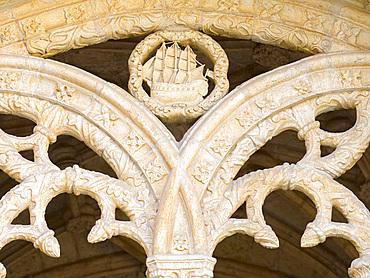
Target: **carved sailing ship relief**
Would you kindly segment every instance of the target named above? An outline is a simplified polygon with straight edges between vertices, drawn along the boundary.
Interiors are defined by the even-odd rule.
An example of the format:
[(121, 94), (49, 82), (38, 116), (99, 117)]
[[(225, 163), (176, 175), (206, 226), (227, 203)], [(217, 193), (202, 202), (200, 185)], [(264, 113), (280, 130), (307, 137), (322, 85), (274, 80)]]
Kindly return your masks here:
[[(203, 75), (204, 69), (204, 64), (200, 64), (196, 59), (196, 55), (190, 47), (187, 45), (183, 51), (176, 41), (171, 46), (167, 47), (165, 42), (162, 42), (161, 47), (157, 50), (156, 55), (147, 61), (143, 66), (144, 79), (150, 88), (151, 97), (162, 104), (183, 103), (189, 105), (196, 104), (203, 100), (203, 98), (208, 94), (208, 79)], [(207, 74), (211, 71), (207, 70)]]
[[(128, 87), (130, 92), (150, 110), (164, 122), (171, 123), (192, 122), (209, 109), (228, 92), (229, 84), (227, 77), (228, 63), (227, 55), (220, 45), (209, 36), (197, 31), (189, 30), (166, 30), (150, 34), (136, 46), (128, 61), (130, 76)], [(214, 67), (209, 69), (198, 61), (194, 52), (194, 48), (198, 49), (212, 61)], [(215, 84), (213, 89), (209, 90), (209, 81)], [(149, 90), (144, 90), (143, 81), (148, 85)]]

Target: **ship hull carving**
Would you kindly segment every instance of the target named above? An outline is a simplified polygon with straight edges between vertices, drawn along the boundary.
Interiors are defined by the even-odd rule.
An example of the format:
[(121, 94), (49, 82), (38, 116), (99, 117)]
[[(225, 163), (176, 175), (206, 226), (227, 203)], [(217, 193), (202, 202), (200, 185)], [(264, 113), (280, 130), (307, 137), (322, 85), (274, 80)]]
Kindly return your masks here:
[[(188, 29), (181, 27), (174, 27), (169, 30), (158, 31), (149, 35), (137, 45), (131, 54), (128, 63), (130, 74), (128, 85), (129, 92), (144, 104), (149, 110), (166, 123), (191, 123), (208, 110), (223, 96), (228, 92), (229, 84), (227, 76), (228, 66), (228, 58), (221, 46), (209, 36), (198, 31)], [(213, 64), (213, 68), (207, 68), (197, 60), (193, 49), (197, 49), (207, 56)], [(209, 82), (213, 82), (210, 90)], [(144, 82), (149, 88), (145, 89)]]
[(204, 65), (197, 66), (196, 56), (190, 47), (188, 45), (183, 51), (181, 48), (176, 42), (167, 48), (166, 44), (163, 42), (161, 47), (157, 50), (156, 55), (147, 61), (143, 66), (144, 78), (150, 88), (150, 96), (163, 105), (178, 104), (192, 105), (201, 102), (208, 93), (208, 79), (203, 75)]

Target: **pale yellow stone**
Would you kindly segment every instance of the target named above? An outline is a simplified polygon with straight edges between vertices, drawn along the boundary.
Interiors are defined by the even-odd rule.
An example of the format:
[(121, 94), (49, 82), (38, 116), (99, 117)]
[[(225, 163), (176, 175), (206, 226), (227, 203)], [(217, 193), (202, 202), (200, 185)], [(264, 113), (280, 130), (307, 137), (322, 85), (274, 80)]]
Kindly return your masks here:
[[(147, 277), (212, 277), (215, 260), (212, 255), (219, 242), (236, 232), (248, 235), (265, 248), (279, 248), (279, 240), (272, 227), (266, 223), (263, 205), (268, 195), (274, 190), (299, 191), (312, 200), (314, 206), (300, 204), (296, 197), (290, 197), (299, 209), (312, 211), (316, 217), (308, 224), (302, 236), (280, 224), (276, 228), (301, 240), (301, 247), (313, 247), (334, 236), (350, 240), (360, 256), (353, 261), (348, 272), (351, 277), (365, 278), (370, 276), (370, 212), (354, 193), (336, 180), (358, 163), (365, 173), (369, 170), (368, 162), (359, 161), (370, 143), (370, 94), (368, 90), (370, 81), (369, 22), (369, 14), (363, 1), (350, 0), (339, 3), (331, 1), (235, 0), (102, 1), (35, 1), (7, 3), (12, 12), (1, 10), (0, 44), (0, 113), (23, 116), (37, 123), (30, 136), (20, 137), (0, 131), (0, 166), (4, 173), (19, 183), (2, 197), (0, 204), (0, 249), (15, 239), (27, 240), (49, 257), (58, 257), (66, 237), (57, 238), (45, 219), (45, 210), (52, 199), (61, 194), (88, 195), (99, 203), (101, 214), (96, 222), (87, 217), (86, 224), (92, 224), (87, 240), (91, 243), (98, 243), (116, 236), (124, 236), (137, 242), (144, 250), (138, 257), (147, 257)], [(242, 83), (225, 97), (228, 92), (228, 58), (220, 44), (204, 33), (254, 41), (318, 55), (279, 68)], [(134, 49), (128, 61), (130, 70), (129, 89), (131, 95), (123, 89), (75, 67), (34, 56), (48, 57), (58, 53), (95, 44), (110, 39), (119, 39), (148, 34)], [(286, 130), (297, 131), (299, 140), (305, 141), (306, 155), (295, 164), (288, 163), (236, 176), (251, 156), (271, 139)], [(75, 165), (61, 170), (49, 159), (49, 147), (63, 134), (71, 135), (84, 143), (107, 162), (117, 176), (113, 177)], [(315, 118), (326, 111), (356, 108), (357, 122), (345, 132), (326, 132)], [(196, 122), (179, 143), (161, 121), (174, 124)], [(11, 223), (21, 212), (28, 209), (32, 217), (29, 225)], [(213, 69), (199, 64), (192, 50), (199, 50), (212, 61)], [(332, 219), (334, 207), (349, 223), (339, 223)], [(73, 218), (66, 227), (68, 231), (79, 230), (79, 219)], [(317, 271), (322, 274), (327, 270), (308, 255), (307, 265), (322, 267)], [(246, 215), (234, 219), (233, 214), (246, 202)], [(126, 220), (116, 220), (117, 207), (128, 216)], [(34, 161), (21, 156), (20, 151), (33, 151)], [(335, 148), (332, 153), (324, 156), (321, 147)], [(268, 277), (269, 273), (258, 269), (253, 273)], [(5, 267), (0, 263), (0, 277), (5, 277)], [(190, 76), (176, 80), (179, 71)], [(143, 78), (150, 88), (149, 94), (143, 88)], [(213, 80), (215, 88), (208, 93), (208, 84)], [(267, 155), (262, 155), (267, 165), (273, 165)], [(154, 78), (154, 71), (163, 72), (160, 78)], [(360, 192), (366, 196), (366, 182)], [(135, 277), (141, 276), (135, 266)], [(328, 277), (335, 277), (331, 271)]]

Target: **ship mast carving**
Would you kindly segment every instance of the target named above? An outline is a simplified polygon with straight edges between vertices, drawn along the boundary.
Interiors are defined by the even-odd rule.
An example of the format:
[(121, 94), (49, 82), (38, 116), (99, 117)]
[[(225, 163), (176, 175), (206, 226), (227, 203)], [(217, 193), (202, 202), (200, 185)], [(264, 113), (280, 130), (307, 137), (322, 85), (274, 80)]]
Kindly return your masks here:
[(164, 41), (161, 46), (157, 51), (154, 57), (148, 60), (143, 66), (143, 77), (150, 88), (151, 96), (159, 102), (163, 104), (184, 103), (189, 105), (199, 103), (208, 92), (208, 79), (203, 75), (204, 69), (204, 65), (197, 66), (196, 54), (193, 51), (190, 46), (186, 46), (183, 51), (176, 41), (169, 47), (167, 47)]

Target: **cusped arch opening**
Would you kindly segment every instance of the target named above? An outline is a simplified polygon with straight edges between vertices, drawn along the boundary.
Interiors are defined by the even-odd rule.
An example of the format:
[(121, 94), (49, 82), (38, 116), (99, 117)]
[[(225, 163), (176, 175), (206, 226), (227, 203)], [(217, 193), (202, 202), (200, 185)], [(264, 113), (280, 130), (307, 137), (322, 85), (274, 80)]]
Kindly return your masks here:
[(72, 167), (74, 165), (79, 165), (80, 167), (85, 169), (102, 173), (114, 178), (118, 178), (116, 174), (106, 161), (92, 150), (83, 142), (79, 140), (72, 136), (66, 135), (59, 135), (55, 143), (50, 146), (49, 151), (49, 156), (51, 161), (61, 169), (64, 169), (68, 167)]
[(316, 213), (316, 208), (313, 202), (306, 195), (301, 192), (293, 190), (283, 191), (285, 190), (276, 190), (268, 195), (264, 201), (263, 208), (264, 217), (268, 225), (270, 225), (279, 239), (289, 239), (290, 244), (294, 245), (296, 248), (300, 248), (301, 237), (308, 223), (314, 220)]
[(22, 117), (14, 115), (6, 114), (0, 114), (0, 129), (6, 133), (12, 135), (20, 137), (25, 137), (33, 134), (33, 130), (36, 125), (36, 123), (29, 119)]
[(338, 182), (344, 186), (348, 189), (365, 205), (367, 209), (370, 209), (370, 147), (368, 147), (362, 155), (362, 157), (349, 169), (345, 173), (339, 177), (335, 179)]
[(298, 139), (297, 132), (292, 130), (286, 130), (275, 136), (270, 140), (261, 148), (250, 156), (250, 157), (247, 161), (241, 168), (235, 177), (234, 180), (245, 175), (258, 170), (269, 169), (279, 165), (283, 165), (284, 163), (295, 164), (303, 158), (305, 154), (306, 150), (304, 141)]
[[(252, 237), (242, 234), (236, 234), (226, 238), (217, 245), (213, 255), (217, 260), (214, 271), (214, 276), (222, 278), (231, 277), (236, 277), (240, 278), (249, 277), (257, 278), (264, 277), (275, 277), (273, 278), (292, 277), (309, 278), (313, 277), (324, 278), (348, 278), (347, 269), (347, 260), (343, 263), (335, 258), (333, 252), (326, 249), (314, 250), (303, 248), (291, 243), (290, 236), (286, 239), (280, 238), (280, 247), (276, 249), (268, 249), (255, 242)], [(335, 266), (340, 265), (340, 269), (334, 269), (333, 265), (328, 261), (335, 262)], [(324, 257), (330, 254), (330, 257)]]
[(1, 170), (0, 171), (0, 198), (1, 198), (12, 188), (18, 184), (19, 183), (15, 180), (11, 178), (11, 177)]
[(30, 216), (29, 209), (26, 209), (20, 213), (12, 222), (11, 224), (14, 225), (20, 224), (23, 225), (30, 225)]
[(348, 130), (354, 126), (356, 122), (356, 109), (352, 108), (353, 109), (338, 109), (340, 108), (336, 109), (337, 110), (321, 113), (316, 116), (316, 120), (320, 122), (320, 128), (326, 131), (335, 133), (344, 132)]
[(320, 259), (325, 267), (329, 269), (332, 274), (337, 275), (332, 277), (338, 277), (349, 278), (348, 271), (350, 267), (352, 262), (359, 257), (359, 253), (351, 242), (345, 239), (337, 237), (330, 237), (326, 238), (325, 242), (313, 247), (307, 248), (306, 252), (309, 254), (320, 254)]
[[(87, 239), (92, 228), (100, 217), (101, 212), (97, 201), (87, 195), (76, 195), (64, 193), (53, 198), (47, 207), (46, 214), (46, 220), (49, 228), (55, 231), (55, 236), (58, 240), (61, 249), (60, 258), (55, 259), (42, 255), (44, 258), (41, 265), (35, 267), (40, 270), (36, 274), (48, 277), (79, 277), (99, 274), (103, 276), (107, 275), (113, 271), (119, 275), (139, 275), (138, 277), (144, 273), (146, 255), (144, 249), (137, 243), (133, 240), (122, 236), (117, 236), (104, 241), (91, 244)], [(121, 211), (117, 220), (128, 220), (128, 217)], [(36, 272), (26, 274), (31, 275)]]
[[(352, 244), (346, 240), (335, 238), (328, 238), (324, 244), (311, 248), (302, 248), (300, 245), (301, 237), (308, 223), (314, 219), (316, 214), (316, 208), (313, 202), (304, 194), (298, 191), (289, 191), (277, 190), (268, 195), (263, 206), (264, 217), (266, 221), (272, 228), (279, 238), (280, 244), (279, 248), (271, 250), (265, 248), (258, 244), (250, 237), (245, 235), (237, 234), (227, 238), (220, 242), (216, 248), (213, 256), (217, 258), (219, 263), (215, 268), (215, 276), (220, 271), (220, 277), (232, 276), (238, 271), (237, 277), (244, 275), (244, 277), (314, 277), (348, 277), (348, 268), (353, 260), (358, 257), (357, 252)], [(234, 214), (235, 218), (244, 218), (239, 211), (246, 208), (242, 206)], [(225, 266), (230, 265), (230, 270)]]

